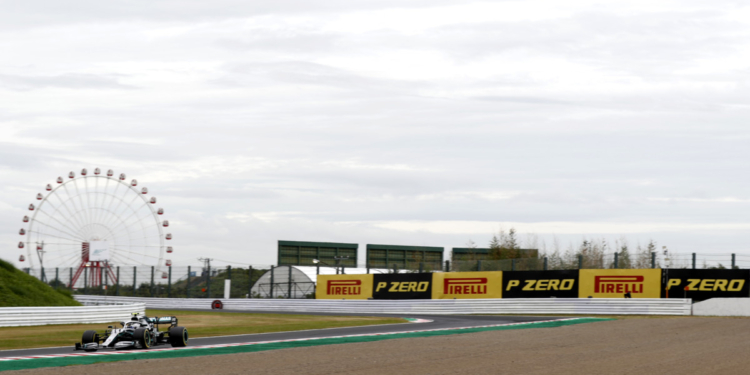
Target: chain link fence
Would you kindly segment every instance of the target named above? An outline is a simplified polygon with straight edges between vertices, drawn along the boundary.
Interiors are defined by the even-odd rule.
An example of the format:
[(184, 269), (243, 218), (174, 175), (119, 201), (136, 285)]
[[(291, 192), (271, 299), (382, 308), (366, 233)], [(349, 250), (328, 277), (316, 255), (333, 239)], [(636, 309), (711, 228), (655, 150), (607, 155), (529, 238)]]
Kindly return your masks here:
[(253, 267), (225, 267), (217, 268), (185, 266), (181, 267), (175, 266), (158, 268), (147, 266), (116, 266), (109, 270), (101, 269), (85, 268), (79, 272), (77, 268), (25, 268), (25, 272), (47, 283), (54, 288), (64, 288), (80, 294), (148, 297), (183, 298), (224, 298), (225, 280), (230, 280), (230, 298), (250, 298), (250, 290), (253, 285), (270, 267), (257, 268)]
[[(252, 292), (253, 287), (272, 266), (224, 266), (220, 267), (188, 266), (153, 267), (149, 266), (114, 266), (109, 269), (88, 267), (82, 269), (70, 268), (27, 268), (22, 270), (56, 288), (63, 288), (79, 294), (177, 298), (224, 298), (225, 280), (230, 280), (230, 298), (310, 298), (315, 289), (314, 284), (288, 281), (280, 274), (273, 282), (273, 289), (269, 282), (262, 283)], [(360, 266), (361, 273), (448, 272), (563, 270), (582, 269), (628, 269), (651, 268), (716, 269), (728, 268), (743, 269), (750, 268), (750, 255), (740, 254), (660, 254), (655, 252), (649, 257), (627, 257), (614, 253), (596, 256), (577, 255), (561, 257), (539, 257), (497, 260), (471, 260), (436, 262), (408, 262), (385, 269), (377, 269)], [(348, 268), (342, 267), (341, 273), (347, 273)]]

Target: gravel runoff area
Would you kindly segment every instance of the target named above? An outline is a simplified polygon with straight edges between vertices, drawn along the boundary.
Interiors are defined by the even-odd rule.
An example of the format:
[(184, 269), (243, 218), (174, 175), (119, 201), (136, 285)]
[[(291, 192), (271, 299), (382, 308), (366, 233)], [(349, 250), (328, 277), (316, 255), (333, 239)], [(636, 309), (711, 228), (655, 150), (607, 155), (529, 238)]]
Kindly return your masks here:
[(156, 373), (183, 374), (386, 374), (569, 374), (743, 374), (750, 373), (750, 357), (747, 352), (750, 347), (750, 319), (736, 318), (659, 317), (655, 318), (631, 318), (560, 327), (486, 332), (425, 338), (408, 338), (373, 342), (286, 349), (253, 353), (169, 359), (129, 361), (88, 365), (3, 372), (3, 375), (30, 374), (79, 375), (83, 373), (123, 374)]

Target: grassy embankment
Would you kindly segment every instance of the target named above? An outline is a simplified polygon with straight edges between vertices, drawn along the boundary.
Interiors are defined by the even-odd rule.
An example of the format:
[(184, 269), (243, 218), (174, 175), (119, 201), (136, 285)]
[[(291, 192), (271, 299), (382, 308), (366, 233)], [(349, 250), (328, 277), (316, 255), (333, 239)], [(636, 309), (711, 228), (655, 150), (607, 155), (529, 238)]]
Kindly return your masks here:
[(15, 268), (12, 264), (0, 259), (0, 307), (46, 306), (80, 306), (80, 304), (72, 298), (70, 292), (64, 289), (55, 289), (32, 276), (28, 275), (22, 271)]
[[(381, 324), (404, 323), (404, 319), (351, 316), (328, 316), (275, 314), (257, 314), (245, 313), (148, 310), (147, 316), (177, 316), (179, 320), (179, 325), (187, 328), (191, 338), (212, 336), (263, 333), (328, 328), (359, 326)], [(102, 331), (109, 325), (115, 325), (119, 327), (119, 322), (97, 324), (63, 325), (26, 327), (8, 327), (0, 328), (0, 350), (43, 347), (66, 346), (72, 346), (76, 342), (80, 342), (83, 331), (92, 330)]]

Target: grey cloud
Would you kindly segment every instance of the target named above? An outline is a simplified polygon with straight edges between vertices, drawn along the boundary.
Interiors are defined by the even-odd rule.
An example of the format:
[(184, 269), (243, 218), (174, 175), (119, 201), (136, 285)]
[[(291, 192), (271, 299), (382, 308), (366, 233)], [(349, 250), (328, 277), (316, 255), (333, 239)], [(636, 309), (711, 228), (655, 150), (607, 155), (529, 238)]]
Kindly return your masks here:
[(648, 75), (649, 79), (662, 80), (669, 79), (678, 67), (684, 67), (696, 59), (734, 52), (736, 43), (748, 37), (744, 24), (727, 22), (723, 18), (723, 13), (700, 11), (691, 12), (677, 10), (669, 12), (623, 15), (604, 11), (579, 13), (570, 18), (540, 21), (474, 24), (460, 24), (441, 27), (421, 38), (403, 39), (397, 43), (416, 45), (430, 44), (446, 50), (451, 56), (462, 61), (514, 51), (525, 51), (551, 57), (563, 56), (567, 59), (589, 63), (608, 69), (627, 71), (640, 76)]
[(410, 93), (422, 88), (428, 87), (427, 83), (416, 81), (401, 81), (385, 79), (377, 79), (357, 74), (341, 69), (321, 64), (303, 61), (278, 61), (272, 62), (235, 63), (226, 67), (227, 74), (214, 82), (225, 85), (248, 85), (254, 83), (270, 83), (299, 84), (330, 87), (349, 90), (359, 90), (362, 96), (368, 97), (381, 96), (383, 91), (389, 92), (400, 91), (404, 93)]
[(62, 3), (56, 1), (38, 0), (19, 2), (7, 0), (0, 3), (4, 11), (0, 15), (0, 29), (38, 27), (47, 27), (54, 25), (85, 23), (100, 23), (144, 20), (165, 22), (174, 21), (199, 22), (220, 19), (227, 19), (276, 14), (296, 14), (330, 12), (336, 13), (350, 11), (395, 8), (419, 8), (453, 3), (445, 0), (410, 0), (406, 1), (384, 0), (347, 1), (343, 0), (319, 1), (291, 0), (283, 0), (268, 2), (251, 2), (239, 0), (215, 0), (207, 7), (205, 1), (195, 0), (170, 0), (154, 2), (141, 0), (127, 1), (120, 0), (103, 2), (88, 0), (75, 0)]
[(240, 38), (236, 36), (229, 38), (226, 37), (217, 39), (215, 44), (228, 50), (240, 52), (267, 51), (280, 51), (294, 53), (298, 53), (317, 54), (331, 51), (336, 48), (337, 43), (340, 39), (340, 35), (321, 33), (315, 30), (296, 30), (283, 32), (263, 30), (255, 30), (251, 33)]
[(133, 87), (119, 83), (117, 77), (97, 75), (93, 74), (67, 73), (69, 74), (52, 75), (48, 76), (34, 75), (14, 75), (0, 74), (0, 87), (16, 90), (30, 90), (46, 88), (58, 88), (84, 90), (87, 89), (132, 89)]
[(0, 141), (0, 166), (1, 166), (10, 170), (30, 170), (36, 168), (41, 164), (45, 164), (49, 162), (49, 159), (45, 156), (49, 151), (42, 147), (34, 147), (27, 145), (21, 145), (14, 143)]
[(529, 97), (525, 97), (503, 96), (480, 96), (473, 98), (475, 99), (488, 101), (520, 103), (550, 105), (548, 104), (557, 105), (570, 105), (574, 103), (559, 100), (542, 98)]
[(193, 187), (189, 186), (183, 187), (171, 187), (166, 189), (162, 194), (177, 198), (200, 199), (205, 199), (208, 197), (213, 200), (235, 200), (248, 199), (252, 200), (263, 199), (277, 199), (282, 198), (282, 194), (269, 188), (242, 187), (237, 185), (242, 185), (241, 181), (234, 181), (227, 183), (227, 181), (210, 181), (206, 180), (198, 187)]
[(339, 69), (320, 64), (303, 61), (279, 61), (275, 62), (253, 63), (240, 63), (227, 66), (226, 71), (230, 73), (245, 75), (264, 77), (270, 76), (277, 80), (285, 81), (289, 83), (298, 83), (339, 84), (349, 85), (354, 84), (360, 84), (368, 80), (363, 78)]

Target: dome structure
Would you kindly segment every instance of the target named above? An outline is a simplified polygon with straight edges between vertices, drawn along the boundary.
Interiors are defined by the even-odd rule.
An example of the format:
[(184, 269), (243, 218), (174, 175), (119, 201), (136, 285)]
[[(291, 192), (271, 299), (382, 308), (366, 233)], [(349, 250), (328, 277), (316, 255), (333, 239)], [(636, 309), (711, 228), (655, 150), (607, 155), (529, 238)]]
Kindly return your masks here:
[[(314, 298), (318, 267), (312, 266), (278, 266), (264, 273), (255, 283), (251, 289), (252, 298), (294, 298), (298, 299), (303, 298)], [(367, 274), (368, 268), (344, 268), (344, 274)], [(319, 266), (319, 274), (324, 275), (335, 275), (337, 270), (333, 267), (325, 266)], [(388, 273), (389, 269), (378, 269), (370, 268), (369, 273)]]

